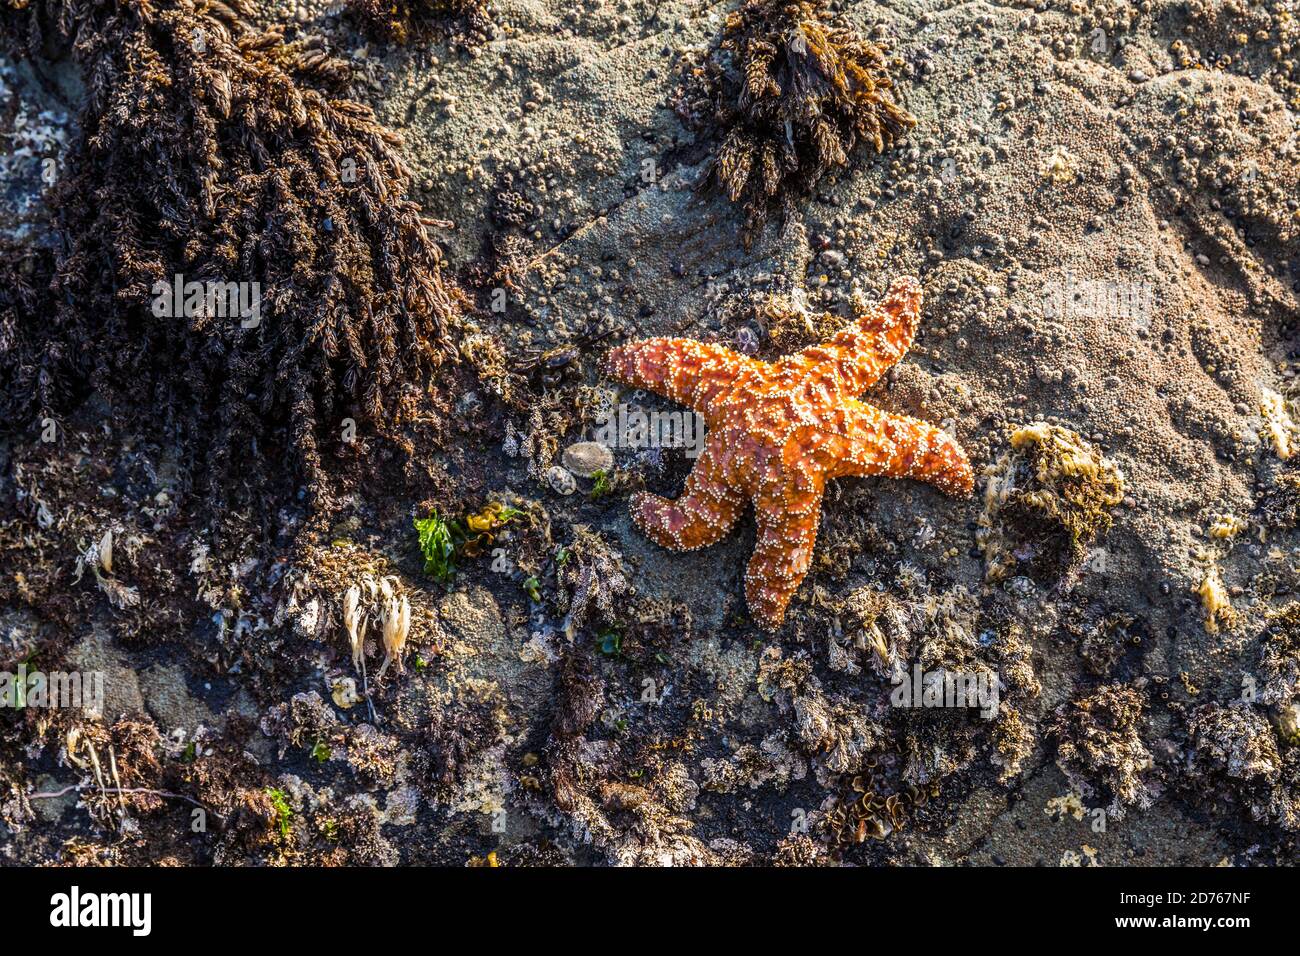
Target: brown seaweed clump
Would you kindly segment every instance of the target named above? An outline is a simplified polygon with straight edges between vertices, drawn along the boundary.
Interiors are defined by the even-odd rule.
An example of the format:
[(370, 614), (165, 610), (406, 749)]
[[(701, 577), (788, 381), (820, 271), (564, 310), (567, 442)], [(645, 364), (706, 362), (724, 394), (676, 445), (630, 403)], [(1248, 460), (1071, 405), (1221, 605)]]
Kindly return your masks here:
[(1106, 802), (1106, 812), (1115, 819), (1122, 818), (1128, 805), (1151, 806), (1153, 791), (1146, 777), (1153, 765), (1152, 756), (1141, 736), (1144, 707), (1142, 694), (1134, 686), (1111, 684), (1077, 697), (1058, 708), (1048, 733), (1057, 740), (1056, 762), (1071, 784), (1084, 796), (1096, 795)]
[[(791, 3), (778, 0), (750, 0), (728, 17), (722, 42), (702, 70), (703, 97), (714, 123), (726, 133), (703, 183), (723, 190), (733, 202), (742, 204), (746, 214), (745, 243), (750, 244), (776, 206), (787, 216), (797, 193), (805, 193), (834, 168), (847, 166), (854, 150), (864, 142), (879, 153), (892, 146), (917, 120), (894, 101), (887, 54), (846, 25), (827, 22), (828, 7), (824, 0)], [(721, 53), (730, 54), (725, 66)]]
[(485, 0), (346, 0), (346, 11), (369, 37), (384, 43), (399, 45), (425, 41), (441, 36), (457, 47), (469, 50), (491, 38), (493, 33), (491, 11)]
[(65, 174), (48, 199), (62, 241), (44, 314), (0, 339), (0, 410), (7, 420), (25, 422), (57, 401), (97, 391), (121, 417), (177, 430), (209, 477), (214, 508), (221, 509), (223, 477), (255, 482), (288, 449), (317, 504), (325, 486), (324, 448), (343, 448), (349, 418), (412, 451), (405, 429), (445, 360), (456, 354), (450, 336), (462, 298), (442, 277), (441, 256), (416, 205), (403, 197), (410, 176), (397, 151), (398, 137), (378, 124), (370, 109), (342, 96), (349, 68), (312, 39), (288, 40), (281, 31), (250, 26), (246, 1), (179, 0), (162, 6), (141, 0), (0, 0), (0, 46), (22, 57), (67, 46), (83, 72), (86, 94)]
[(576, 526), (573, 540), (566, 550), (565, 558), (557, 567), (557, 579), (561, 587), (561, 597), (566, 613), (563, 627), (570, 637), (592, 617), (607, 623), (617, 621), (619, 604), (627, 600), (633, 591), (621, 569), (621, 555), (609, 547), (599, 534), (584, 526)]
[(8, 394), (0, 393), (0, 407), (11, 425), (12, 395), (19, 398), (27, 412), (22, 421), (29, 421), (33, 410), (56, 405), (58, 383), (54, 374), (63, 362), (60, 344), (48, 338), (38, 338), (29, 334), (45, 320), (45, 310), (49, 307), (48, 288), (54, 273), (53, 253), (47, 249), (27, 249), (6, 243), (0, 246), (0, 383)]
[(904, 828), (911, 813), (923, 807), (940, 793), (939, 783), (933, 782), (920, 787), (907, 783), (896, 789), (887, 782), (876, 759), (868, 758), (863, 765), (863, 772), (852, 777), (846, 791), (826, 814), (825, 821), (828, 840), (834, 848), (843, 849), (870, 839), (879, 841)]
[(543, 761), (543, 787), (548, 787), (557, 815), (547, 807), (556, 824), (564, 826), (619, 865), (693, 865), (727, 863), (729, 855), (707, 846), (691, 832), (694, 825), (683, 815), (695, 807), (698, 790), (683, 762), (671, 758), (666, 750), (641, 755), (634, 783), (629, 776), (634, 758), (617, 739), (608, 739), (597, 719), (608, 702), (606, 682), (596, 674), (590, 658), (572, 651), (560, 666), (555, 709)]
[(1124, 480), (1120, 470), (1096, 448), (1072, 430), (1039, 422), (1017, 428), (1009, 436), (1011, 449), (986, 471), (987, 481), (977, 539), (985, 554), (987, 580), (997, 581), (1012, 573), (1025, 575), (1042, 584), (1051, 584), (1079, 570), (1094, 539), (1111, 526), (1110, 510), (1123, 500)]

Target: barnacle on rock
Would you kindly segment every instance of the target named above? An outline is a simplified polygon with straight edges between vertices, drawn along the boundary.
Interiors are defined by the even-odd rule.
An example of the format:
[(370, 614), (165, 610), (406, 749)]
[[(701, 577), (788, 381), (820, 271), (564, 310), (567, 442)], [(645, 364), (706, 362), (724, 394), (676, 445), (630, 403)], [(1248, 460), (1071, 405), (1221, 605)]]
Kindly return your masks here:
[(804, 833), (796, 833), (788, 836), (779, 842), (773, 856), (772, 865), (778, 867), (794, 867), (827, 866), (832, 862), (822, 845)]
[(1110, 510), (1123, 500), (1124, 480), (1120, 470), (1095, 447), (1069, 429), (1038, 422), (1015, 429), (1009, 436), (1011, 449), (987, 470), (983, 512), (979, 515), (977, 539), (985, 554), (987, 580), (996, 581), (1014, 572), (1050, 584), (1079, 568), (1096, 536), (1111, 525)]
[(768, 344), (776, 355), (792, 354), (805, 347), (830, 339), (846, 324), (843, 318), (829, 312), (820, 312), (809, 307), (800, 289), (797, 294), (789, 297), (778, 294), (767, 296), (752, 305), (755, 324), (766, 331)]
[(720, 793), (732, 793), (743, 788), (756, 789), (769, 785), (782, 792), (791, 782), (803, 779), (807, 774), (807, 762), (792, 746), (783, 733), (774, 733), (765, 737), (759, 745), (743, 744), (726, 760), (707, 758), (700, 762), (703, 773), (702, 789)]
[(872, 587), (861, 587), (848, 594), (843, 601), (840, 618), (848, 644), (848, 649), (841, 649), (835, 638), (831, 639), (832, 654), (831, 667), (837, 671), (862, 666), (851, 662), (848, 654), (865, 652), (865, 662), (878, 674), (888, 674), (901, 665), (900, 661), (909, 655), (907, 619), (903, 603), (890, 592)]
[(1005, 783), (1018, 773), (1037, 741), (1037, 718), (1032, 706), (1041, 689), (1033, 668), (1031, 647), (1018, 622), (986, 617), (974, 595), (962, 586), (940, 591), (920, 591), (909, 622), (913, 650), (910, 669), (902, 662), (890, 676), (897, 694), (903, 684), (914, 684), (918, 673), (933, 678), (961, 677), (977, 689), (975, 705), (968, 700), (963, 705), (938, 708), (894, 707), (900, 750), (905, 762), (902, 779), (917, 785), (929, 784), (972, 765), (982, 753), (998, 771), (999, 780)]
[(418, 403), (436, 392), (434, 373), (454, 352), (450, 334), (462, 296), (442, 278), (440, 255), (415, 204), (403, 197), (410, 174), (396, 152), (398, 137), (378, 124), (370, 109), (339, 95), (350, 69), (314, 39), (294, 39), (249, 25), (249, 4), (185, 0), (159, 5), (141, 0), (6, 0), (0, 7), (0, 48), (37, 57), (45, 44), (69, 44), (85, 79), (86, 93), (65, 173), (48, 200), (62, 240), (49, 289), (48, 320), (19, 323), (18, 365), (0, 370), (0, 408), (7, 418), (29, 421), (38, 403), (95, 389), (123, 416), (132, 412), (151, 426), (175, 427), (193, 447), (197, 470), (208, 475), (214, 510), (220, 511), (227, 490), (283, 474), (275, 456), (287, 445), (306, 480), (314, 505), (328, 500), (326, 449), (342, 446), (348, 417), (365, 423), (409, 453), (413, 449), (404, 429)]
[(1037, 716), (1030, 713), (1029, 704), (1040, 695), (1041, 687), (1033, 667), (1032, 648), (1019, 627), (1009, 626), (1005, 634), (995, 641), (993, 647), (1006, 699), (1000, 702), (992, 731), (992, 762), (999, 767), (999, 781), (1005, 783), (1020, 773), (1024, 762), (1032, 753), (1038, 739)]
[(789, 211), (796, 193), (807, 192), (830, 170), (847, 165), (854, 150), (864, 143), (879, 153), (892, 146), (917, 120), (895, 102), (887, 54), (843, 23), (828, 23), (828, 5), (825, 1), (749, 0), (728, 16), (721, 44), (702, 68), (703, 98), (709, 102), (714, 123), (722, 130), (722, 140), (708, 168), (705, 185), (720, 189), (746, 210), (745, 242), (750, 244), (776, 206)]
[(1079, 638), (1077, 650), (1088, 670), (1096, 677), (1108, 677), (1124, 655), (1129, 637), (1129, 629), (1134, 623), (1134, 616), (1119, 612), (1115, 612), (1104, 616), (1086, 626)]

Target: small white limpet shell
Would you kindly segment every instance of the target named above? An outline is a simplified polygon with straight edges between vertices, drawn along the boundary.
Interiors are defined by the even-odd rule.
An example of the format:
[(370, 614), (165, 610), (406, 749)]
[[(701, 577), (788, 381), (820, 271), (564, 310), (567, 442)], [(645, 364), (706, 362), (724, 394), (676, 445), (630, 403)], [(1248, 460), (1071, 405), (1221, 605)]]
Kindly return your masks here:
[(552, 465), (545, 474), (549, 485), (556, 493), (567, 496), (573, 493), (576, 489), (576, 480), (573, 474), (565, 468), (559, 465)]

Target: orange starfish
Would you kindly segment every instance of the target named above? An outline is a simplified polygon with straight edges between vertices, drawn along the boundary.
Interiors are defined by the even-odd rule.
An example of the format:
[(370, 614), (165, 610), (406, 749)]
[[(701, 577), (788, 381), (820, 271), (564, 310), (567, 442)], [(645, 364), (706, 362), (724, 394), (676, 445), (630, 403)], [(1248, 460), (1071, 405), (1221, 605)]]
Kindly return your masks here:
[(694, 550), (716, 543), (736, 524), (748, 499), (756, 506), (757, 542), (745, 576), (745, 592), (750, 611), (761, 627), (774, 630), (781, 624), (787, 605), (810, 567), (826, 479), (851, 475), (905, 477), (928, 481), (949, 494), (970, 494), (974, 476), (967, 456), (952, 438), (924, 421), (888, 413), (855, 399), (909, 350), (919, 321), (922, 293), (918, 279), (895, 280), (886, 299), (874, 308), (861, 307), (858, 320), (829, 340), (771, 364), (747, 357), (720, 346), (687, 339), (652, 338), (613, 348), (605, 360), (605, 374), (619, 382), (658, 393), (702, 413), (708, 430), (705, 447), (687, 478), (682, 496), (673, 501), (643, 491), (632, 498), (631, 511), (635, 524), (656, 543), (675, 550)]

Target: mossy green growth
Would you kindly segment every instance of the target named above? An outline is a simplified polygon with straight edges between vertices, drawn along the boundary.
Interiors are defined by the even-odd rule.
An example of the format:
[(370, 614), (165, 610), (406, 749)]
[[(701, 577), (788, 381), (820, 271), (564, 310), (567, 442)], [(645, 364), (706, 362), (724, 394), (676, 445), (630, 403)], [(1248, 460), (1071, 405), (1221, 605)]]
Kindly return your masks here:
[(589, 500), (597, 500), (612, 493), (615, 484), (613, 476), (604, 470), (598, 470), (593, 475), (594, 484), (588, 495)]
[(414, 526), (418, 535), (420, 551), (424, 558), (424, 572), (436, 580), (446, 582), (454, 570), (455, 562), (455, 547), (450, 524), (434, 511), (428, 518), (414, 520)]
[(462, 518), (446, 519), (439, 515), (436, 510), (427, 517), (414, 519), (413, 523), (417, 532), (426, 574), (443, 583), (450, 579), (459, 557), (477, 557), (492, 543), (496, 532), (510, 522), (525, 514), (519, 509), (493, 502), (477, 513)]
[(289, 833), (293, 811), (289, 804), (287, 796), (283, 791), (276, 788), (266, 788), (265, 792), (270, 799), (275, 815), (274, 822), (278, 827), (282, 838), (287, 838)]

